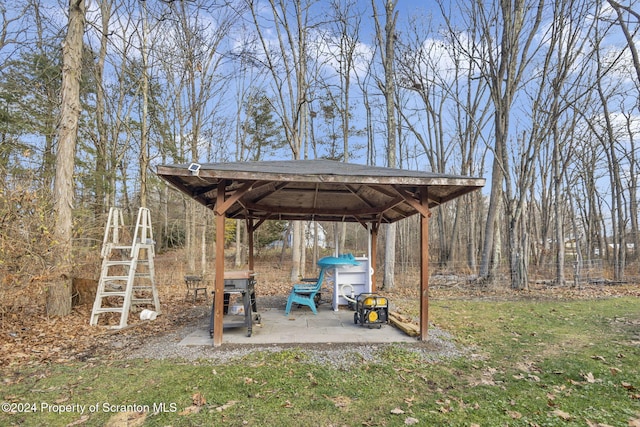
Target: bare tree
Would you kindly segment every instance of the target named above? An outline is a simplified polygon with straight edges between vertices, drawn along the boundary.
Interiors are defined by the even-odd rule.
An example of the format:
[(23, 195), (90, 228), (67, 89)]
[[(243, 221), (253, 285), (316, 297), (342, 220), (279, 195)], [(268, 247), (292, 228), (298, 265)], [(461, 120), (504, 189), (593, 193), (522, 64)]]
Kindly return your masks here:
[[(614, 0), (606, 0), (616, 12), (616, 22), (621, 28), (631, 54), (632, 62), (637, 78), (637, 82), (640, 82), (640, 56), (637, 49), (634, 37), (640, 29), (640, 12), (634, 10), (631, 6), (623, 5)], [(634, 31), (629, 27), (632, 20), (635, 20), (636, 27)], [(626, 11), (627, 16), (624, 15)]]
[[(216, 106), (223, 101), (224, 80), (220, 69), (225, 58), (225, 49), (223, 45), (236, 17), (235, 12), (230, 8), (203, 1), (195, 2), (171, 2), (166, 10), (157, 11), (160, 24), (166, 18), (166, 33), (159, 36), (155, 53), (173, 93), (177, 139), (182, 146), (177, 154), (178, 160), (194, 162), (207, 161), (211, 150), (210, 143), (206, 143), (207, 130), (215, 120), (217, 110)], [(190, 199), (185, 199), (186, 248), (189, 270), (195, 272), (197, 268), (197, 254), (200, 254), (200, 269), (204, 275), (207, 268), (206, 257), (207, 248), (206, 241), (207, 217), (205, 208)]]
[[(415, 15), (400, 44), (398, 62), (399, 79), (401, 86), (410, 93), (415, 94), (413, 102), (398, 110), (403, 125), (420, 145), (418, 155), (426, 157), (432, 172), (446, 173), (452, 170), (464, 175), (481, 173), (482, 164), (477, 161), (483, 158), (479, 149), (491, 111), (486, 82), (476, 78), (477, 68), (474, 62), (468, 60), (466, 54), (477, 41), (473, 32), (463, 40), (457, 40), (453, 34), (438, 32), (432, 27), (431, 21)], [(434, 211), (434, 231), (431, 246), (438, 245), (439, 249), (432, 252), (438, 256), (439, 263), (443, 265), (460, 260), (461, 255), (466, 257), (468, 265), (475, 271), (477, 254), (477, 237), (475, 215), (483, 210), (477, 194), (472, 194), (454, 201), (455, 209), (441, 208)], [(462, 47), (457, 43), (465, 43)]]
[[(457, 39), (458, 34), (449, 34), (432, 29), (429, 21), (419, 16), (414, 16), (399, 42), (398, 59), (398, 81), (404, 92), (414, 95), (408, 100), (404, 97), (398, 97), (399, 130), (406, 130), (418, 144), (414, 145), (404, 143), (405, 135), (399, 135), (400, 150), (405, 157), (399, 163), (415, 161), (415, 167), (424, 167), (424, 157), (432, 171), (440, 173), (454, 172), (463, 175), (482, 173), (484, 157), (478, 147), (488, 143), (483, 141), (486, 125), (491, 112), (486, 83), (477, 77), (478, 70), (473, 61), (469, 61), (467, 55), (476, 41), (473, 33), (462, 39)], [(441, 266), (452, 266), (464, 256), (474, 272), (476, 268), (479, 214), (484, 211), (481, 194), (470, 194), (433, 211), (432, 221), (435, 225), (429, 245), (435, 249), (431, 252)], [(411, 256), (400, 254), (409, 262)], [(417, 232), (414, 228), (409, 234)]]
[(147, 2), (145, 1), (140, 3), (141, 7), (141, 30), (140, 39), (141, 73), (140, 92), (141, 100), (140, 125), (140, 148), (138, 160), (139, 160), (139, 176), (140, 186), (139, 195), (141, 207), (147, 207), (148, 179), (149, 157), (148, 119), (149, 99), (149, 82), (150, 78), (149, 73), (149, 35)]
[(354, 0), (331, 0), (331, 6), (334, 29), (329, 44), (336, 48), (330, 48), (338, 64), (338, 72), (340, 95), (337, 105), (341, 122), (340, 124), (343, 150), (343, 161), (348, 163), (350, 158), (349, 139), (352, 133), (350, 122), (352, 108), (350, 97), (352, 85), (351, 77), (356, 71), (356, 63), (358, 56), (359, 35), (361, 22), (361, 12), (356, 8), (358, 3)]
[[(508, 146), (511, 110), (515, 97), (533, 53), (530, 51), (542, 21), (544, 1), (500, 0), (496, 6), (474, 1), (468, 6), (458, 3), (459, 8), (466, 11), (465, 16), (472, 21), (467, 23), (473, 32), (478, 32), (481, 43), (472, 46), (473, 50), (468, 52), (469, 60), (475, 62), (482, 78), (486, 80), (494, 106), (494, 134), (493, 165), (491, 173), (491, 193), (486, 221), (479, 276), (488, 281), (497, 262), (495, 254), (498, 249), (496, 242), (499, 228), (499, 218), (504, 199), (503, 188), (506, 173), (510, 170), (509, 163)], [(513, 234), (518, 232), (512, 228), (508, 232)], [(453, 34), (456, 30), (450, 29)]]
[[(19, 46), (21, 39), (22, 28), (20, 28), (20, 21), (30, 12), (35, 14), (39, 13), (39, 4), (34, 4), (34, 0), (19, 0), (11, 2), (13, 4), (6, 4), (3, 2), (0, 6), (0, 50), (3, 60), (0, 64), (0, 71), (3, 71), (4, 67), (9, 63), (14, 54), (19, 53)], [(28, 11), (31, 7), (32, 11)]]
[(80, 98), (80, 85), (82, 62), (83, 39), (86, 9), (84, 0), (70, 0), (67, 33), (63, 47), (63, 60), (60, 120), (58, 130), (58, 149), (56, 159), (56, 173), (54, 185), (54, 209), (55, 221), (54, 236), (59, 245), (53, 252), (55, 271), (47, 294), (47, 311), (49, 315), (62, 316), (71, 313), (72, 279), (72, 257), (73, 201), (74, 197), (73, 176), (75, 161), (75, 149), (78, 130), (78, 122), (81, 111)]
[(109, 23), (111, 16), (112, 4), (111, 0), (104, 0), (100, 2), (100, 14), (101, 18), (100, 35), (100, 45), (97, 60), (94, 66), (95, 78), (97, 83), (96, 90), (96, 110), (95, 114), (96, 126), (96, 199), (97, 203), (95, 208), (97, 213), (105, 212), (108, 202), (108, 182), (107, 178), (108, 133), (106, 123), (106, 107), (104, 73), (105, 62), (108, 51), (108, 39), (110, 31)]
[(615, 81), (608, 81), (604, 77), (609, 68), (606, 60), (601, 57), (601, 52), (597, 50), (597, 70), (596, 90), (600, 103), (599, 107), (600, 113), (590, 125), (597, 136), (598, 141), (602, 144), (604, 154), (607, 161), (609, 172), (609, 181), (611, 186), (610, 205), (612, 210), (611, 221), (613, 252), (614, 280), (620, 280), (623, 276), (626, 259), (626, 237), (625, 229), (626, 221), (623, 194), (624, 190), (618, 142), (620, 138), (618, 129), (614, 122), (614, 115), (609, 104), (609, 100), (615, 97), (620, 88)]
[[(553, 145), (552, 163), (553, 194), (555, 199), (554, 208), (556, 252), (556, 284), (565, 285), (565, 217), (567, 204), (563, 200), (565, 176), (568, 165), (573, 160), (573, 140), (572, 135), (576, 127), (575, 116), (565, 117), (565, 113), (575, 101), (583, 97), (581, 77), (585, 74), (579, 73), (572, 78), (572, 73), (578, 60), (582, 57), (590, 34), (589, 26), (585, 24), (588, 20), (590, 2), (558, 0), (554, 5), (554, 17), (550, 40), (550, 49), (556, 58), (551, 68), (545, 67), (542, 74), (551, 78), (549, 100), (541, 108), (548, 112), (548, 118), (544, 126), (550, 130), (550, 137)], [(543, 142), (546, 138), (542, 138), (538, 144)], [(560, 126), (564, 123), (564, 129)]]
[[(607, 0), (616, 13), (616, 23), (620, 28), (625, 38), (631, 57), (633, 68), (637, 77), (634, 81), (637, 97), (640, 90), (640, 56), (635, 41), (640, 30), (640, 13), (633, 7), (637, 8), (637, 4), (633, 2), (629, 5), (623, 5), (613, 0)], [(637, 258), (640, 244), (640, 233), (638, 224), (637, 179), (637, 156), (635, 148), (634, 128), (632, 114), (625, 114), (629, 140), (631, 144), (629, 155), (627, 157), (629, 161), (629, 172), (628, 174), (630, 183), (629, 190), (629, 196), (631, 235), (635, 255)], [(636, 104), (631, 108), (636, 109), (640, 107)], [(624, 103), (622, 107), (624, 110)]]
[[(269, 39), (265, 33), (266, 18), (260, 15), (255, 0), (246, 0), (261, 46), (261, 52), (254, 54), (254, 62), (263, 66), (271, 78), (272, 91), (275, 95), (273, 102), (291, 152), (294, 159), (300, 159), (308, 132), (308, 91), (309, 87), (308, 76), (308, 34), (311, 24), (310, 8), (314, 1), (310, 0), (297, 0), (290, 2), (282, 0), (270, 0), (271, 18), (268, 22), (276, 36), (275, 40)], [(296, 280), (304, 274), (303, 228), (298, 221), (293, 221), (292, 263), (291, 280)]]
[[(357, 2), (353, 0), (332, 0), (330, 6), (332, 11), (331, 22), (332, 28), (327, 39), (330, 53), (337, 63), (338, 85), (339, 95), (334, 98), (330, 89), (327, 90), (340, 118), (340, 127), (342, 143), (342, 161), (346, 163), (350, 162), (350, 152), (354, 149), (350, 147), (349, 141), (354, 132), (351, 128), (352, 105), (350, 96), (352, 89), (352, 75), (357, 72), (356, 65), (358, 58), (359, 35), (362, 11), (357, 8)], [(346, 235), (346, 223), (341, 223), (339, 247), (340, 251), (344, 251)]]
[[(96, 207), (96, 212), (105, 210), (107, 206), (115, 206), (119, 201), (119, 195), (125, 201), (124, 206), (129, 211), (127, 177), (125, 165), (128, 161), (130, 143), (134, 138), (131, 123), (135, 101), (131, 95), (135, 92), (135, 83), (131, 77), (134, 73), (132, 62), (134, 47), (131, 33), (132, 17), (136, 15), (132, 8), (132, 2), (123, 2), (115, 3), (110, 0), (105, 0), (100, 3), (100, 24), (94, 24), (97, 34), (95, 38), (99, 40), (98, 54), (93, 69), (96, 83), (95, 120), (97, 133), (88, 133), (94, 140), (96, 151), (95, 157), (96, 171), (96, 200), (101, 206)], [(113, 64), (112, 75), (105, 76), (105, 63)], [(122, 180), (119, 193), (117, 180)], [(110, 23), (111, 19), (115, 22), (112, 27)]]
[[(395, 55), (396, 25), (398, 13), (395, 9), (397, 4), (397, 0), (385, 0), (385, 24), (383, 29), (378, 14), (376, 0), (372, 0), (373, 13), (376, 31), (376, 41), (380, 48), (381, 59), (384, 71), (384, 80), (378, 81), (378, 85), (384, 95), (386, 108), (386, 123), (387, 139), (386, 150), (388, 167), (397, 167), (396, 121), (395, 98), (396, 94), (395, 85), (395, 73), (394, 69)], [(393, 289), (395, 282), (396, 228), (396, 224), (387, 224), (386, 229), (384, 275), (383, 286), (387, 289)]]

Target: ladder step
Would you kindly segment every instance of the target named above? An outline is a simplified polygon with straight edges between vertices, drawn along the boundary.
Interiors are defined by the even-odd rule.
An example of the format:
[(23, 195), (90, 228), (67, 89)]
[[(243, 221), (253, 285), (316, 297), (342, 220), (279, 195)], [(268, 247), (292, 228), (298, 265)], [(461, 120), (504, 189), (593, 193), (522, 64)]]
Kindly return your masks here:
[(122, 250), (127, 250), (131, 249), (132, 246), (130, 245), (120, 245), (109, 243), (108, 242), (107, 246), (109, 249)]
[(101, 298), (110, 297), (124, 297), (126, 296), (126, 292), (124, 291), (115, 291), (111, 292), (103, 292), (99, 293), (99, 295)]
[(116, 313), (122, 313), (123, 311), (123, 307), (104, 307), (102, 308), (98, 308), (93, 310), (94, 314), (113, 312)]
[(103, 279), (106, 281), (104, 282), (111, 281), (127, 281), (128, 279), (128, 275), (123, 275), (121, 276), (103, 276)]
[[(123, 281), (128, 281), (129, 277), (128, 273), (125, 275), (103, 276), (101, 277), (105, 280), (105, 284), (108, 284), (108, 282)], [(141, 273), (136, 273), (134, 274), (134, 278), (151, 278), (151, 273), (149, 272), (143, 272)], [(116, 285), (121, 285), (121, 283), (116, 283)]]
[[(134, 261), (132, 259), (128, 259), (126, 260), (113, 260), (105, 261), (103, 265), (106, 266), (120, 266), (124, 265), (128, 266), (132, 265)], [(143, 259), (138, 259), (135, 263), (145, 265), (149, 264), (149, 260)]]
[(115, 260), (113, 261), (106, 261), (104, 262), (104, 266), (122, 266), (124, 265), (131, 266), (132, 262), (131, 260)]

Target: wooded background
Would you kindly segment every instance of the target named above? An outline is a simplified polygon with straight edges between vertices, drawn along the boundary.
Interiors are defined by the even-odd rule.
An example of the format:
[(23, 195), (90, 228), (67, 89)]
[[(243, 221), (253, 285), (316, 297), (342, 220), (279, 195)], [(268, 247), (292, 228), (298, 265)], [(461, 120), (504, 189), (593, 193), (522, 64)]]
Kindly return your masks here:
[[(622, 281), (638, 277), (638, 187), (635, 137), (640, 131), (640, 60), (636, 46), (640, 24), (640, 4), (575, 0), (526, 0), (402, 2), (395, 0), (226, 0), (121, 0), (71, 1), (16, 0), (0, 2), (0, 271), (2, 278), (0, 297), (26, 292), (37, 282), (47, 287), (50, 314), (63, 314), (70, 309), (70, 279), (87, 267), (94, 275), (108, 207), (121, 206), (133, 222), (138, 206), (151, 207), (159, 251), (183, 247), (189, 271), (206, 273), (212, 266), (213, 213), (170, 189), (153, 174), (156, 164), (315, 158), (488, 178), (487, 188), (435, 209), (431, 221), (431, 262), (435, 273), (463, 274), (481, 284), (499, 283), (515, 289), (525, 289), (530, 280), (541, 279), (560, 285), (586, 279)], [(393, 288), (396, 274), (417, 268), (418, 218), (383, 228), (379, 265), (384, 271), (383, 286)], [(273, 223), (258, 229), (259, 251), (288, 232), (293, 238), (291, 279), (303, 275), (313, 252), (301, 250), (306, 225)], [(330, 237), (338, 231), (344, 250), (366, 251), (362, 226), (323, 224)], [(241, 224), (229, 223), (226, 238), (236, 250), (235, 264), (242, 265), (244, 234)]]

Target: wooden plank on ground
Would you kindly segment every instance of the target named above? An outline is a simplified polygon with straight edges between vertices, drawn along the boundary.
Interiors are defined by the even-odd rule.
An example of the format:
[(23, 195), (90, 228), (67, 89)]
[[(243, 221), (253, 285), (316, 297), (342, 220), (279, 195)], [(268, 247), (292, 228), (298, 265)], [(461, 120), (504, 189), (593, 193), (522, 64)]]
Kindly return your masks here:
[(389, 320), (390, 324), (396, 327), (404, 332), (411, 337), (415, 337), (419, 335), (419, 330), (418, 325), (414, 323), (411, 319), (396, 312), (389, 312)]

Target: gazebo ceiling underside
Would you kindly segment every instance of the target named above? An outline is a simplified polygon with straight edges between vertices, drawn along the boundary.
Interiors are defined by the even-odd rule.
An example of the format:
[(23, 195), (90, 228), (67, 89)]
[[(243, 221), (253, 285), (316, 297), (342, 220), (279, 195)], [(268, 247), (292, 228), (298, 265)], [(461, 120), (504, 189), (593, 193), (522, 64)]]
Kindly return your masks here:
[(306, 220), (371, 223), (392, 223), (420, 212), (420, 192), (426, 188), (429, 207), (433, 207), (480, 188), (484, 185), (485, 179), (349, 164), (323, 160), (300, 160), (298, 161), (221, 163), (217, 164), (202, 164), (197, 174), (188, 170), (189, 165), (167, 165), (158, 167), (157, 174), (181, 191), (216, 212), (221, 213), (216, 204), (220, 182), (224, 184), (225, 200), (223, 210), (227, 218), (263, 220)]

